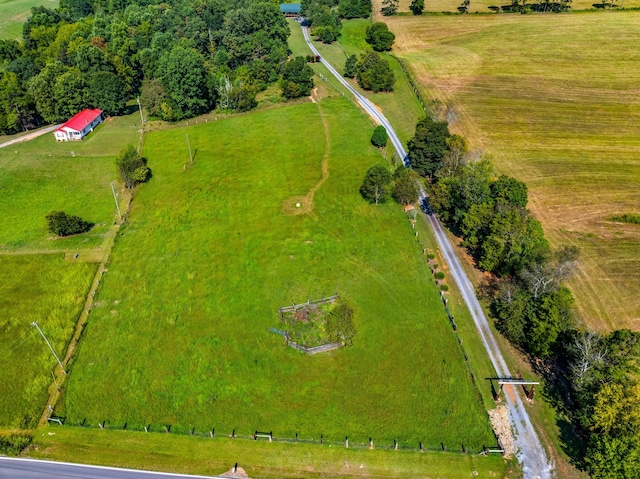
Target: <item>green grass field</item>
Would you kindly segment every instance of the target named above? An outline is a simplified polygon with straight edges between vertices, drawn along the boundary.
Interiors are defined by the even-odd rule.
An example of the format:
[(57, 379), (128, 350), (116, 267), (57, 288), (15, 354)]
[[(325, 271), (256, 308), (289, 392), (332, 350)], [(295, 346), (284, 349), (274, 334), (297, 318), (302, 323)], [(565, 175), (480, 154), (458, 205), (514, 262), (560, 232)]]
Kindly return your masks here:
[(0, 428), (33, 428), (42, 414), (47, 394), (47, 389), (52, 381), (51, 371), (57, 363), (38, 331), (30, 326), (36, 320), (60, 357), (63, 354), (79, 313), (84, 302), (86, 293), (95, 270), (95, 264), (67, 262), (59, 255), (0, 256), (0, 308), (2, 315), (0, 322), (0, 404)]
[(22, 25), (29, 16), (32, 7), (40, 6), (44, 6), (51, 9), (55, 8), (59, 5), (57, 0), (0, 0), (0, 39), (18, 39), (22, 37)]
[[(637, 225), (611, 222), (611, 216), (640, 212), (640, 137), (637, 130), (640, 114), (638, 91), (640, 70), (636, 67), (640, 58), (634, 33), (640, 25), (640, 12), (604, 12), (599, 14), (426, 17), (394, 17), (386, 20), (397, 36), (395, 52), (410, 63), (414, 74), (428, 96), (453, 103), (460, 115), (452, 130), (464, 134), (474, 146), (491, 155), (499, 171), (510, 174), (527, 183), (530, 194), (530, 208), (541, 222), (552, 245), (573, 244), (579, 246), (582, 255), (577, 276), (569, 283), (585, 322), (592, 328), (607, 330), (618, 326), (640, 330), (640, 230)], [(616, 49), (609, 48), (605, 38), (616, 38)]]
[(90, 430), (78, 428), (53, 426), (38, 432), (30, 455), (37, 458), (105, 465), (118, 464), (122, 467), (169, 471), (188, 474), (218, 475), (228, 471), (236, 462), (252, 478), (274, 478), (381, 477), (390, 478), (423, 477), (437, 477), (441, 479), (486, 478), (517, 478), (519, 473), (512, 462), (506, 462), (498, 454), (487, 457), (449, 453), (420, 453), (408, 451), (373, 450), (303, 444), (289, 444), (261, 442), (224, 438), (207, 439), (187, 436), (107, 430)]
[[(99, 248), (115, 217), (115, 206), (110, 184), (113, 180), (116, 190), (120, 189), (113, 158), (128, 143), (137, 144), (138, 135), (134, 126), (138, 113), (132, 115), (110, 119), (81, 142), (56, 142), (51, 132), (36, 139), (0, 149), (0, 207), (5, 213), (4, 226), (0, 231), (0, 253), (44, 252), (54, 250), (71, 250)], [(47, 230), (45, 215), (53, 210), (62, 210), (92, 222), (96, 225), (88, 234), (56, 240)]]
[[(462, 442), (473, 450), (494, 441), (478, 391), (473, 385), (412, 230), (400, 208), (393, 204), (377, 207), (364, 203), (357, 191), (366, 168), (382, 159), (369, 144), (372, 123), (344, 99), (333, 97), (318, 104), (306, 103), (186, 128), (148, 134), (144, 152), (154, 173), (153, 181), (142, 187), (134, 202), (128, 225), (118, 243), (69, 379), (65, 402), (57, 412), (67, 416), (70, 425), (84, 419), (93, 424), (104, 419), (131, 427), (173, 425), (173, 430), (207, 431), (214, 426), (220, 434), (249, 434), (256, 430), (273, 430), (277, 437), (320, 438), (336, 441), (398, 440), (406, 444), (437, 446), (442, 442), (456, 449)], [(338, 292), (355, 308), (358, 332), (352, 347), (317, 356), (306, 356), (286, 346), (281, 337), (267, 330), (279, 326), (277, 307)], [(316, 193), (311, 215), (287, 215), (287, 198), (306, 194), (320, 178), (325, 142), (321, 110), (329, 127), (328, 179)], [(184, 169), (188, 157), (184, 136), (188, 131), (196, 163)]]

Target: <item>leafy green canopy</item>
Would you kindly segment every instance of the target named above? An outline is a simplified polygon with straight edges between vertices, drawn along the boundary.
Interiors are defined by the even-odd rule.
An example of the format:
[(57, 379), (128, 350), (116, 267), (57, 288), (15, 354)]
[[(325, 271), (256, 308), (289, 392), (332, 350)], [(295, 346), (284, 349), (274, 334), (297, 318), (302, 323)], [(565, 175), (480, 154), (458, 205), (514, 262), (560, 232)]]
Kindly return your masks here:
[(128, 145), (116, 158), (115, 162), (118, 170), (118, 173), (126, 188), (132, 189), (140, 183), (148, 181), (151, 175), (151, 171), (146, 165), (146, 160), (138, 155), (137, 151), (132, 145)]
[(283, 96), (288, 99), (297, 98), (310, 95), (314, 85), (313, 80), (314, 71), (307, 63), (304, 57), (299, 56), (285, 64), (282, 75), (281, 86), (283, 92)]
[(360, 188), (361, 195), (368, 201), (375, 204), (384, 203), (387, 198), (392, 178), (388, 169), (381, 165), (373, 165), (366, 173), (362, 184)]
[(70, 215), (62, 211), (51, 211), (46, 217), (49, 231), (53, 234), (64, 237), (82, 233), (89, 231), (93, 227), (92, 223), (82, 220), (79, 216)]
[(361, 88), (367, 90), (371, 90), (375, 92), (388, 91), (392, 91), (395, 80), (394, 74), (386, 60), (382, 59), (378, 53), (374, 52), (368, 52), (362, 56), (357, 65), (356, 78)]
[(366, 28), (365, 41), (370, 44), (375, 51), (380, 52), (389, 51), (391, 50), (396, 36), (390, 31), (385, 23), (381, 22), (376, 22)]
[(100, 108), (109, 114), (123, 113), (126, 101), (141, 93), (142, 84), (155, 85), (143, 98), (143, 105), (165, 120), (176, 120), (193, 116), (216, 108), (241, 110), (255, 106), (255, 94), (277, 81), (289, 53), (287, 42), (289, 28), (277, 5), (261, 0), (247, 0), (237, 3), (214, 0), (199, 2), (176, 0), (160, 3), (132, 0), (124, 2), (89, 0), (62, 0), (58, 11), (37, 6), (24, 24), (22, 42), (0, 41), (0, 134), (12, 133), (46, 123), (61, 122), (84, 108)]

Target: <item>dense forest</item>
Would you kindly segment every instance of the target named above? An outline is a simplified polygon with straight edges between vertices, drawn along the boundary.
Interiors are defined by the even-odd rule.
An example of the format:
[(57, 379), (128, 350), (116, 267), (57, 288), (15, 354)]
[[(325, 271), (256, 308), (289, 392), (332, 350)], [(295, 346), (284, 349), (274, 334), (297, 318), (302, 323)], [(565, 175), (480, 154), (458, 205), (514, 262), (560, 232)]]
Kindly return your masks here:
[(572, 424), (571, 433), (563, 437), (569, 453), (579, 466), (598, 479), (640, 478), (640, 387), (638, 361), (640, 354), (640, 333), (620, 330), (605, 334), (585, 329), (573, 306), (573, 295), (563, 284), (575, 272), (580, 252), (574, 247), (562, 246), (553, 250), (544, 236), (542, 226), (528, 211), (528, 186), (512, 177), (497, 174), (490, 162), (477, 152), (469, 151), (465, 138), (450, 133), (445, 112), (434, 108), (435, 114), (419, 121), (414, 137), (408, 143), (409, 156), (413, 169), (425, 178), (429, 197), (429, 205), (449, 228), (463, 239), (463, 244), (475, 260), (478, 267), (490, 274), (483, 291), (498, 330), (513, 344), (529, 357), (535, 370), (544, 377), (548, 398), (557, 409), (560, 420)]
[[(215, 109), (245, 111), (256, 106), (256, 95), (270, 85), (283, 81), (282, 74), (290, 53), (287, 43), (289, 27), (276, 2), (256, 0), (62, 0), (57, 10), (36, 7), (24, 25), (21, 41), (0, 39), (0, 134), (9, 134), (46, 124), (63, 121), (84, 108), (100, 108), (110, 115), (123, 114), (127, 101), (138, 96), (149, 115), (172, 121), (190, 117)], [(291, 78), (304, 77), (309, 70), (289, 73), (285, 83), (288, 99), (296, 92), (305, 93), (309, 88), (292, 85)], [(351, 17), (354, 13), (344, 1), (327, 7), (331, 15)], [(302, 78), (306, 86), (310, 78)]]

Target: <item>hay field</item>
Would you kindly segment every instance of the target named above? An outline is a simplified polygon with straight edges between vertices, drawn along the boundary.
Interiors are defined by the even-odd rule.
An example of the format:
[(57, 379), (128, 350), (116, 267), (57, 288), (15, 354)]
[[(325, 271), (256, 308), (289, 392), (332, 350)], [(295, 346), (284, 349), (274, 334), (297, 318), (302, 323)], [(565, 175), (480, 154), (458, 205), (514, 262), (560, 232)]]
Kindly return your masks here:
[[(468, 9), (470, 14), (480, 13), (483, 14), (497, 14), (501, 8), (508, 8), (511, 4), (511, 0), (471, 0)], [(441, 13), (450, 14), (459, 12), (458, 7), (462, 5), (462, 0), (427, 0), (425, 4), (424, 12), (431, 14), (437, 14)], [(591, 0), (573, 0), (570, 7), (570, 11), (581, 11), (600, 12), (604, 11), (602, 3)], [(627, 9), (640, 7), (640, 0), (617, 0), (614, 5), (616, 9), (623, 7)], [(403, 15), (412, 15), (410, 10), (411, 0), (400, 0), (399, 5), (398, 12)], [(536, 6), (542, 2), (527, 0), (527, 5)], [(380, 7), (373, 9), (379, 11)]]
[[(66, 416), (70, 425), (86, 419), (89, 425), (107, 419), (112, 426), (127, 422), (130, 430), (151, 423), (156, 430), (169, 423), (176, 433), (194, 427), (201, 433), (214, 427), (219, 435), (251, 435), (255, 430), (272, 431), (279, 437), (319, 438), (322, 433), (326, 441), (366, 442), (370, 436), (388, 444), (396, 438), (404, 444), (439, 446), (441, 441), (457, 449), (462, 442), (473, 450), (494, 441), (479, 392), (473, 384), (424, 259), (422, 249), (401, 209), (392, 203), (378, 207), (366, 203), (357, 192), (367, 167), (384, 160), (369, 142), (373, 124), (345, 98), (330, 98), (317, 103), (304, 103), (146, 135), (144, 153), (155, 176), (136, 194), (128, 224), (115, 248), (69, 379), (66, 398), (57, 413)], [(337, 292), (354, 306), (358, 331), (352, 347), (310, 357), (286, 346), (281, 336), (268, 331), (279, 326), (278, 307)], [(322, 178), (321, 165), (327, 151), (328, 178), (315, 193), (311, 214), (290, 215), (288, 198), (305, 195)], [(187, 165), (186, 132), (195, 153), (194, 166)]]
[(640, 24), (640, 12), (605, 12), (600, 14), (421, 17), (394, 17), (385, 19), (397, 36), (395, 51), (409, 62), (415, 76), (428, 96), (454, 103), (460, 116), (453, 129), (467, 136), (474, 146), (491, 155), (499, 171), (513, 175), (527, 183), (530, 191), (530, 209), (541, 220), (551, 244), (575, 244), (583, 251), (578, 274), (570, 283), (582, 316), (590, 327), (602, 330), (625, 327), (640, 331), (640, 228), (636, 225), (615, 223), (608, 220), (612, 215), (640, 212), (640, 52), (637, 41)]

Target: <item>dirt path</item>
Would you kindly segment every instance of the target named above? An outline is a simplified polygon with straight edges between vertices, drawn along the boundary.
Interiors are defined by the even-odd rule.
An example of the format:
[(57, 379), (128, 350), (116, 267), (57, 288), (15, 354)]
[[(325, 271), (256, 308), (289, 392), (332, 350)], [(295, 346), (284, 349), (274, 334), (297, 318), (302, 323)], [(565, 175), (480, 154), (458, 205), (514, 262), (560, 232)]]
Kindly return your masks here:
[(0, 148), (6, 147), (14, 144), (30, 140), (43, 135), (52, 131), (60, 127), (60, 124), (57, 124), (32, 132), (2, 143), (0, 143)]
[(316, 104), (323, 124), (325, 140), (325, 149), (321, 166), (322, 176), (320, 180), (314, 185), (306, 195), (302, 196), (294, 196), (286, 198), (282, 204), (282, 210), (284, 214), (292, 215), (309, 214), (313, 209), (313, 203), (315, 194), (329, 177), (328, 163), (328, 159), (330, 152), (330, 135), (328, 122), (320, 104), (316, 102), (312, 99)]

